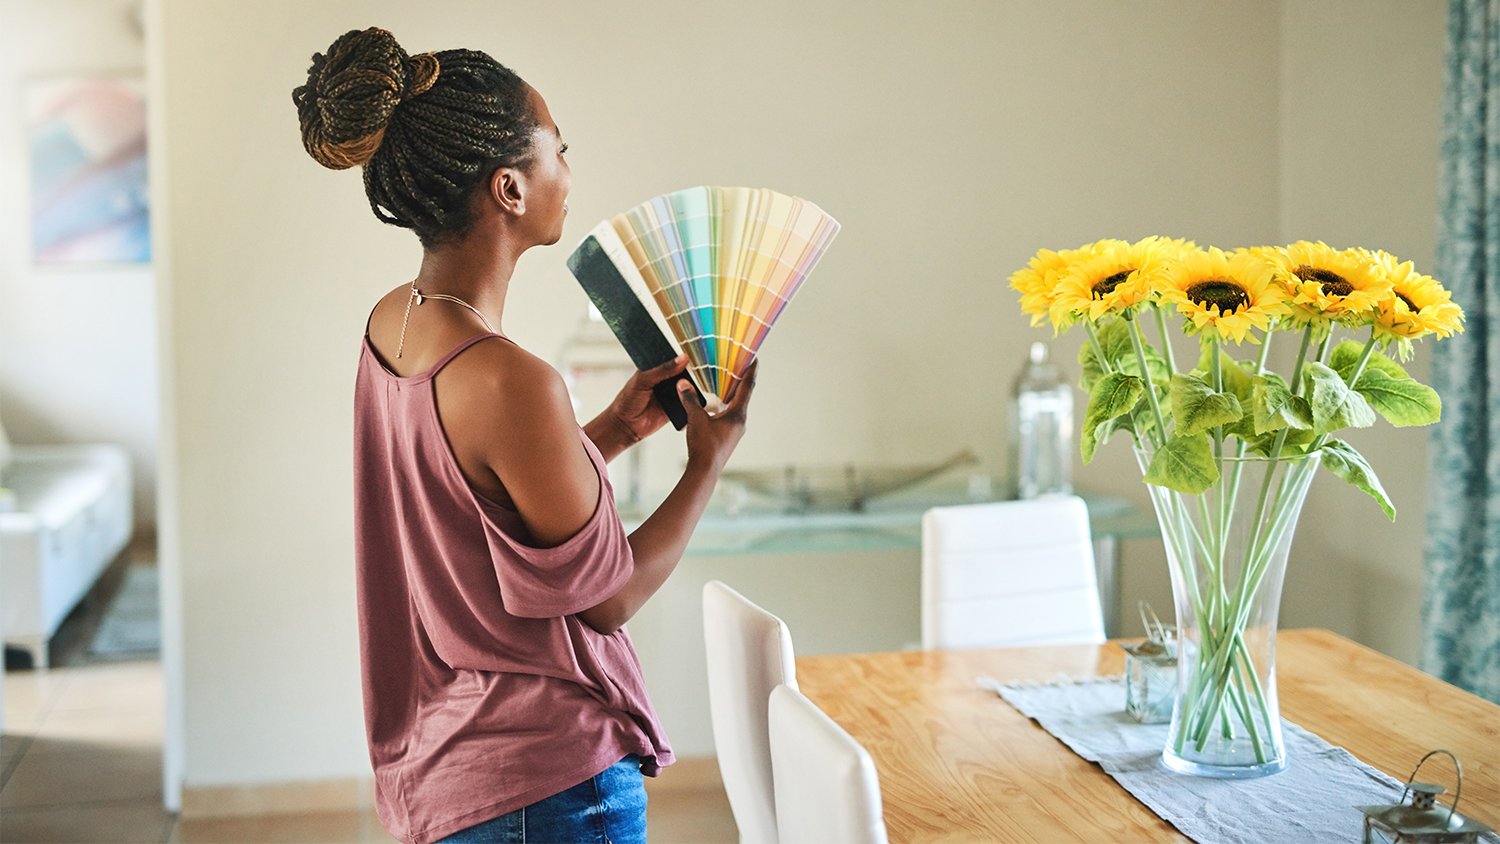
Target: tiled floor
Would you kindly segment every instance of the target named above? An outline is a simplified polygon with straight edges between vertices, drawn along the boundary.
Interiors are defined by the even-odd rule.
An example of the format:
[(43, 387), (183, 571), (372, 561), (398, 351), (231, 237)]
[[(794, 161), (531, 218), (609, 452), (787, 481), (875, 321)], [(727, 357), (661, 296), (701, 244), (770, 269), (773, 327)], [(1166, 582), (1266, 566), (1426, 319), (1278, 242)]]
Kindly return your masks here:
[[(4, 688), (5, 733), (0, 738), (0, 842), (33, 842), (366, 842), (391, 841), (372, 814), (353, 811), (180, 821), (162, 808), (161, 748), (164, 704), (161, 666), (156, 660), (96, 663), (59, 656), (54, 647), (54, 659), (64, 666), (46, 671), (17, 670), (6, 672)], [(726, 799), (716, 783), (707, 788), (682, 788), (685, 777), (673, 778), (670, 767), (660, 780), (648, 780), (650, 836), (653, 842), (734, 842), (738, 836)], [(64, 626), (88, 622), (74, 618)]]

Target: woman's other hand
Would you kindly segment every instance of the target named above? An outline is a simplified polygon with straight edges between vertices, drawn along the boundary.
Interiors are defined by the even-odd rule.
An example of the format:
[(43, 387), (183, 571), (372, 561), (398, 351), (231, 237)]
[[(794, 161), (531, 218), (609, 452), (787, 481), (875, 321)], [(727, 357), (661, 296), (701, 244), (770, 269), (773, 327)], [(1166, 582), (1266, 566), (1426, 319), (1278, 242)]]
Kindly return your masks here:
[(739, 388), (724, 410), (712, 416), (700, 405), (691, 385), (685, 382), (678, 384), (679, 396), (687, 413), (686, 439), (689, 465), (700, 465), (716, 474), (721, 471), (743, 435), (747, 417), (748, 405), (754, 390), (759, 365), (757, 360), (749, 367)]
[(668, 421), (666, 414), (653, 397), (652, 389), (657, 384), (681, 374), (686, 369), (687, 357), (680, 355), (666, 363), (648, 370), (634, 372), (606, 411), (625, 435), (628, 443), (638, 442), (662, 428)]

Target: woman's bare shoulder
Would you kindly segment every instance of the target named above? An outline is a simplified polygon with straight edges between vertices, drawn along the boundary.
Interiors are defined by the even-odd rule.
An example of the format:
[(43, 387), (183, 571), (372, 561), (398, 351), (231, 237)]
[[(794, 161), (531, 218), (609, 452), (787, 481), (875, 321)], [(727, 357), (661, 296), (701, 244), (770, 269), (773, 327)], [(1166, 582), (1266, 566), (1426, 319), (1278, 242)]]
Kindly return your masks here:
[(559, 374), (544, 360), (502, 338), (492, 336), (464, 350), (438, 374), (436, 386), (439, 413), (465, 476), (481, 488), (513, 503), (532, 535), (545, 546), (561, 541), (585, 525), (597, 506), (601, 481), (584, 448), (565, 383)]
[(503, 337), (491, 337), (476, 343), (454, 358), (439, 375), (439, 392), (447, 386), (456, 407), (483, 413), (514, 428), (526, 429), (535, 426), (554, 427), (565, 422), (569, 429), (575, 425), (570, 398), (563, 378), (547, 361)]

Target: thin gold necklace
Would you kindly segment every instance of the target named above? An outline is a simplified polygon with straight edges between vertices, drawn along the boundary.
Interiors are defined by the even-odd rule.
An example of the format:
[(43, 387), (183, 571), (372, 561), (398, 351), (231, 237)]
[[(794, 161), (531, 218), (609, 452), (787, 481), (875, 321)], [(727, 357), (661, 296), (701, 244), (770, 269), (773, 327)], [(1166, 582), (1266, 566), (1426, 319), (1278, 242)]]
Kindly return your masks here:
[(421, 293), (413, 281), (411, 285), (409, 298), (407, 303), (396, 357), (401, 359), (404, 348), (404, 339), (413, 303), (420, 305), (427, 299), (438, 299), (456, 303), (472, 311), (491, 334), (497, 333), (490, 325), (485, 317), (476, 307), (457, 297), (444, 294)]

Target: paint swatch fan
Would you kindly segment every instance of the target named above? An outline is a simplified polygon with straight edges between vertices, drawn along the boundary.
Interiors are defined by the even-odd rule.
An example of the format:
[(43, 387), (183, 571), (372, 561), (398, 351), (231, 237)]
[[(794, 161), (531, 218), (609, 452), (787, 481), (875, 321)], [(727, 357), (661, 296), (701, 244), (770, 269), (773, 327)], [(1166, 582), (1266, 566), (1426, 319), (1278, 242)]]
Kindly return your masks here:
[[(713, 414), (730, 401), (773, 325), (840, 229), (839, 223), (810, 201), (765, 189), (698, 186), (655, 197), (596, 226), (569, 258), (568, 265), (640, 370), (664, 364), (680, 352), (688, 357), (688, 374)], [(677, 428), (687, 421), (675, 391), (675, 380), (656, 386), (656, 396)]]

